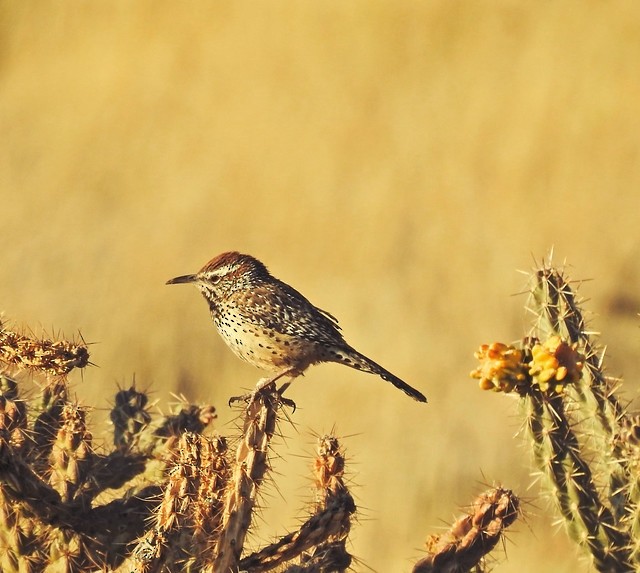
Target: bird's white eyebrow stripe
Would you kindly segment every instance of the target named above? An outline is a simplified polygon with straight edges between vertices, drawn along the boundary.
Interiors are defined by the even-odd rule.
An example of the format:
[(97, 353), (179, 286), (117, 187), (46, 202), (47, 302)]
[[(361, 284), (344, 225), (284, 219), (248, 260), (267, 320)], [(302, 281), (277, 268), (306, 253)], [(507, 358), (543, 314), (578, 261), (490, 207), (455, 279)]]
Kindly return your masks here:
[(209, 274), (222, 276), (222, 275), (226, 274), (232, 269), (232, 265), (223, 265), (223, 266), (216, 268), (212, 270), (208, 271)]

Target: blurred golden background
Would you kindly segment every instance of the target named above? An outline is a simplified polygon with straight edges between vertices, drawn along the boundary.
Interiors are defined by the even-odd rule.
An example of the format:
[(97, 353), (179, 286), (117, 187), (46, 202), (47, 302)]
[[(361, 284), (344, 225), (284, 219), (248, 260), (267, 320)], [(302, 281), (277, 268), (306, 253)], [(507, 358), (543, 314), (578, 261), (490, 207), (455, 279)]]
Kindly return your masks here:
[(514, 435), (519, 427), (516, 399), (480, 392), (467, 373), (474, 367), (473, 352), (481, 342), (516, 340), (529, 325), (522, 309), (525, 271), (554, 248), (556, 262), (568, 261), (573, 278), (594, 280), (581, 288), (607, 351), (609, 372), (626, 377), (624, 399), (634, 399), (639, 375), (640, 235), (640, 5), (636, 2), (411, 1), (231, 2), (43, 2), (8, 0), (0, 3), (0, 207), (2, 226), (0, 309), (15, 323), (84, 334), (97, 366), (76, 379), (77, 395), (103, 413), (118, 384), (128, 384), (133, 376), (165, 406), (174, 391), (219, 407), (218, 429), (228, 434), (233, 418), (226, 399), (253, 385), (260, 373), (236, 359), (215, 333), (204, 302), (193, 287), (165, 287), (166, 279), (195, 271), (221, 251), (236, 249), (261, 258), (273, 273), (340, 318), (348, 342), (427, 394), (430, 404), (417, 404), (380, 379), (335, 365), (315, 366), (289, 390), (300, 408), (293, 416), (296, 428), (284, 425), (287, 455), (274, 461), (276, 471), (289, 477), (290, 487), (266, 493), (265, 523), (255, 535), (263, 539), (286, 531), (308, 498), (306, 475), (313, 434), (334, 427), (345, 437), (360, 514), (351, 549), (362, 562), (356, 570), (407, 571), (426, 540), (489, 482), (498, 481), (526, 498), (527, 518), (516, 525), (500, 558), (499, 572), (576, 571), (576, 552), (531, 484), (529, 452)]

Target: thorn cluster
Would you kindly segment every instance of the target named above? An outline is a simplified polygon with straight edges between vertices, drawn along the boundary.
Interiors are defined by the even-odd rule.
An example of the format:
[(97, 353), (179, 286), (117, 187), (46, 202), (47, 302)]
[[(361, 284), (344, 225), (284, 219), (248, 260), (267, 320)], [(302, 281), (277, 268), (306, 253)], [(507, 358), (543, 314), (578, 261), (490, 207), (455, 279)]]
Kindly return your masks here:
[(483, 559), (498, 543), (503, 537), (505, 529), (516, 520), (520, 512), (520, 503), (518, 497), (508, 490), (498, 487), (485, 491), (475, 499), (469, 512), (457, 519), (445, 534), (431, 536), (427, 542), (427, 555), (414, 566), (413, 573), (425, 573), (469, 571), (480, 565)]
[(39, 339), (12, 331), (0, 324), (0, 364), (2, 363), (24, 369), (42, 372), (46, 374), (57, 376), (66, 376), (75, 368), (85, 368), (89, 363), (89, 352), (85, 344), (64, 340)]

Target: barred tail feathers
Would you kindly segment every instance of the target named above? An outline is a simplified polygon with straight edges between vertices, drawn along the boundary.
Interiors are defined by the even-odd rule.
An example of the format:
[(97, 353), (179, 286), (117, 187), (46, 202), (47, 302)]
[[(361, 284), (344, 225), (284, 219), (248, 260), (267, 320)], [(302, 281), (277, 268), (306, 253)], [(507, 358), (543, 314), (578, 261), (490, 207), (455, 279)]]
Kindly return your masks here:
[(330, 351), (330, 361), (338, 362), (358, 370), (377, 375), (384, 380), (389, 382), (415, 400), (421, 402), (427, 402), (427, 398), (422, 393), (391, 373), (375, 362), (352, 348), (335, 348)]

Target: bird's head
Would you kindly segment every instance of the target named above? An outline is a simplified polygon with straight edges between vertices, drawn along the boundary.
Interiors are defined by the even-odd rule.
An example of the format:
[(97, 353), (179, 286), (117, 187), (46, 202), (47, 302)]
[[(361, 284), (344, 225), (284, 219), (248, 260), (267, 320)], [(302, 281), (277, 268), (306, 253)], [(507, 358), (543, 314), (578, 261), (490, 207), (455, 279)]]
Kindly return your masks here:
[(179, 276), (169, 280), (166, 284), (180, 284), (191, 283), (198, 287), (205, 297), (211, 300), (231, 293), (236, 290), (250, 287), (269, 275), (268, 271), (263, 263), (251, 256), (232, 251), (220, 254), (211, 260), (195, 274)]

